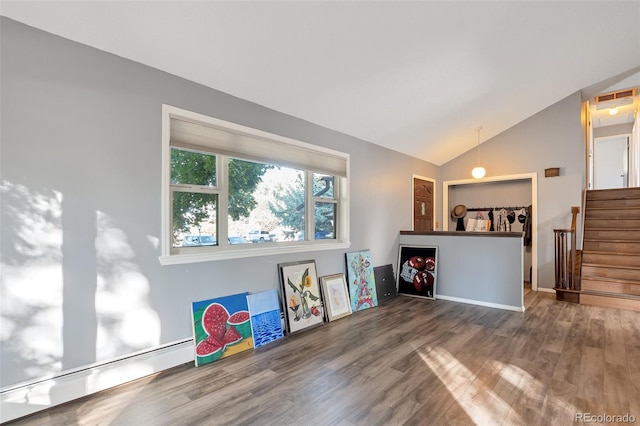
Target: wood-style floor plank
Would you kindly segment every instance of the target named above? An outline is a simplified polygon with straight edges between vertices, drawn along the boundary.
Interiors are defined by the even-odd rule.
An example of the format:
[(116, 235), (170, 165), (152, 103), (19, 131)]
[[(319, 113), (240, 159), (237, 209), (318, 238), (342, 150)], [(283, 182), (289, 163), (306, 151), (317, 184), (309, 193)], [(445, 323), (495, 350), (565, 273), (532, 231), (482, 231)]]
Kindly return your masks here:
[(526, 291), (524, 314), (439, 300), (430, 300), (400, 296), (382, 305), (303, 332), (296, 333), (276, 343), (197, 368), (190, 363), (14, 421), (13, 425), (266, 425), (298, 425), (303, 424), (349, 426), (368, 425), (561, 425), (574, 423), (576, 413), (635, 415), (640, 420), (640, 313), (558, 302), (552, 294)]

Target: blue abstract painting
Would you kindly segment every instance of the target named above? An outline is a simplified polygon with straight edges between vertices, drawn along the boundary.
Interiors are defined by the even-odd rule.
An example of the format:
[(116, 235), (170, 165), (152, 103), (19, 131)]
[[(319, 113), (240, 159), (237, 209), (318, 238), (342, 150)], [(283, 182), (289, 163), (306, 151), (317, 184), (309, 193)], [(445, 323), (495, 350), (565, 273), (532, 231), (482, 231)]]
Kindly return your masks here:
[(247, 302), (250, 316), (254, 344), (255, 349), (259, 347), (284, 337), (283, 324), (282, 324), (278, 294), (277, 290), (272, 289), (254, 294), (247, 295)]

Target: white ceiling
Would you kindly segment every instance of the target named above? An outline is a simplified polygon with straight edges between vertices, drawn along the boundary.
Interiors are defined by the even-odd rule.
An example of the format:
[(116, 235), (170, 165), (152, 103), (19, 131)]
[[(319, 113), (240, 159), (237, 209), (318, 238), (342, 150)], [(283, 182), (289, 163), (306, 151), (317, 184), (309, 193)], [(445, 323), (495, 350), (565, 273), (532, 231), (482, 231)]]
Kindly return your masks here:
[(477, 139), (476, 127), (482, 126), (481, 141), (490, 138), (573, 93), (640, 66), (640, 1), (466, 1), (323, 1), (233, 1), (1, 1), (0, 14), (41, 29), (156, 68), (273, 109), (441, 165), (475, 146)]

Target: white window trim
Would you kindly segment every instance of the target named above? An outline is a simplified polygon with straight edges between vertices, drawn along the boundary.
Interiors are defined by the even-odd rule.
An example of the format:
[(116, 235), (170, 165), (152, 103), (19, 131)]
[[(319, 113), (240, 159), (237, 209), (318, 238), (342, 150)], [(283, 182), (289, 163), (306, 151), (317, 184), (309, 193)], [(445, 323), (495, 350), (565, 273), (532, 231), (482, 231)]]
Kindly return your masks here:
[[(310, 144), (207, 116), (167, 105), (162, 105), (162, 133), (161, 220), (162, 229), (160, 234), (161, 254), (158, 259), (162, 265), (169, 265), (250, 257), (320, 251), (325, 250), (345, 249), (350, 247), (349, 218), (349, 177), (350, 158), (349, 154)], [(336, 187), (339, 187), (338, 196), (336, 239), (330, 240), (314, 240), (295, 242), (276, 242), (265, 245), (244, 245), (230, 246), (218, 238), (220, 245), (217, 249), (195, 247), (190, 249), (188, 254), (172, 253), (171, 197), (170, 177), (171, 173), (170, 161), (171, 157), (171, 118), (180, 118), (217, 126), (293, 145), (344, 158), (347, 165), (347, 178), (337, 178)], [(227, 217), (218, 217), (219, 229), (227, 226)], [(313, 235), (313, 223), (307, 223), (306, 236)], [(226, 194), (223, 190), (220, 194), (220, 203), (227, 203)], [(226, 176), (218, 176), (218, 185), (221, 185), (220, 179), (226, 179)], [(307, 197), (308, 202), (313, 203), (313, 197)]]

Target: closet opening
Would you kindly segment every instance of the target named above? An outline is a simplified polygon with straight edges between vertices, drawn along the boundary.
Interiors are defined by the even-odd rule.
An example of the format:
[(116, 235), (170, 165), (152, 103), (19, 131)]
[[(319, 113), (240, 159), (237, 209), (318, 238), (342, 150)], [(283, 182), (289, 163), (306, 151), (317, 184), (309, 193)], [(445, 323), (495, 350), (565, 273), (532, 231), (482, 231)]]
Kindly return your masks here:
[[(530, 225), (529, 235), (524, 239), (523, 262), (524, 287), (530, 286), (533, 291), (538, 291), (537, 278), (538, 273), (537, 236), (537, 175), (534, 173), (484, 178), (480, 180), (470, 179), (443, 182), (443, 231), (456, 230), (458, 219), (451, 218), (451, 211), (454, 206), (462, 205), (466, 206), (466, 214), (462, 220), (467, 224), (469, 219), (492, 220), (492, 231), (515, 232), (526, 232), (526, 226)], [(527, 223), (527, 212), (529, 216)]]

